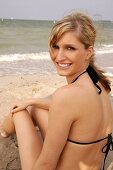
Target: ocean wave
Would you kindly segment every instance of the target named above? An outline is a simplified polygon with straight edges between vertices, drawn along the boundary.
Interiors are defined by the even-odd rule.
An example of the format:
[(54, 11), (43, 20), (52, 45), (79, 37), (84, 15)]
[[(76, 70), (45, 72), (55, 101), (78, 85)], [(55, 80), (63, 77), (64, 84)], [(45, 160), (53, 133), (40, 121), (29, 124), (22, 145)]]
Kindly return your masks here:
[(113, 67), (104, 67), (101, 69), (104, 69), (105, 73), (106, 76), (111, 77), (113, 78)]
[[(53, 64), (52, 63), (50, 59), (49, 53), (47, 52), (39, 52), (41, 53), (36, 53), (18, 54), (0, 55), (0, 76), (3, 75), (13, 75), (30, 74), (34, 74), (38, 73), (43, 74), (55, 73), (56, 75), (56, 71)], [(102, 69), (104, 69), (105, 73), (108, 77), (113, 77), (113, 69), (112, 62), (110, 59), (110, 63), (104, 66), (102, 64)], [(104, 57), (103, 58), (104, 60)]]
[(113, 53), (113, 44), (102, 44), (101, 46), (96, 48), (96, 54), (106, 54)]
[(105, 75), (109, 77), (113, 78), (113, 74), (109, 72), (106, 72)]
[[(50, 60), (50, 57), (49, 52), (45, 51), (46, 52), (31, 53), (22, 53), (6, 54), (1, 54), (0, 57), (0, 62), (14, 62), (18, 61), (33, 60)], [(96, 55), (97, 54), (106, 54), (113, 53), (113, 44), (103, 44), (100, 46), (95, 48)]]
[(113, 48), (113, 44), (106, 44), (108, 45), (104, 44), (103, 45), (103, 46), (108, 48), (111, 47)]
[(48, 52), (40, 52), (38, 53), (29, 53), (19, 54), (21, 53), (10, 54), (0, 55), (0, 62), (12, 62), (16, 61), (31, 60), (35, 60), (39, 59), (42, 60), (46, 60), (44, 59), (49, 60), (50, 59), (49, 54)]

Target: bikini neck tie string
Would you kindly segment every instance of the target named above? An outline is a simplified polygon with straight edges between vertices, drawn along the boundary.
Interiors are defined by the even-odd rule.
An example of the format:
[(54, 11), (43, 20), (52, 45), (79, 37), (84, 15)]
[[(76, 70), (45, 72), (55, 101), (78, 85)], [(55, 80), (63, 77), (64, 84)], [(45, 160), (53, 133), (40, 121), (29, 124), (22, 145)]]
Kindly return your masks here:
[(99, 77), (94, 69), (94, 68), (89, 65), (86, 71), (87, 71), (90, 77), (97, 88), (98, 90), (98, 92), (100, 95), (102, 91), (98, 84), (97, 84), (100, 78)]

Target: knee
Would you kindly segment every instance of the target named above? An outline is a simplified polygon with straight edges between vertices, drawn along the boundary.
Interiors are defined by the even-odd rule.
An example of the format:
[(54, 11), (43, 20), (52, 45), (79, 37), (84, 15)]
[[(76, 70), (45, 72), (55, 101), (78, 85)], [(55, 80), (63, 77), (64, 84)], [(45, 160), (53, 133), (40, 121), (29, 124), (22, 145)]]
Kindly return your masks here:
[(4, 130), (5, 131), (9, 134), (13, 134), (15, 131), (15, 127), (11, 114), (8, 114), (5, 118), (3, 122), (2, 126)]

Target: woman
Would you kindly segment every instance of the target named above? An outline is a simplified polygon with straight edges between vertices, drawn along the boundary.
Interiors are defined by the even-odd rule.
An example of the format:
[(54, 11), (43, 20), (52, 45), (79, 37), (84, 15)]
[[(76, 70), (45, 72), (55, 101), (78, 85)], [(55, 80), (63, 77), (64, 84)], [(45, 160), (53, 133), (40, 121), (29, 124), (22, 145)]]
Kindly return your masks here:
[[(15, 129), (19, 146), (20, 157), (23, 170), (96, 170), (100, 170), (102, 161), (107, 154), (112, 143), (112, 135), (111, 137), (113, 119), (112, 110), (108, 94), (110, 91), (110, 83), (106, 76), (95, 66), (94, 59), (94, 44), (96, 35), (96, 31), (90, 18), (82, 13), (72, 13), (56, 23), (51, 31), (49, 43), (50, 55), (59, 75), (61, 76), (65, 76), (68, 84), (58, 89), (49, 97), (42, 99), (31, 99), (24, 101), (15, 103), (11, 111), (12, 117), (9, 116), (2, 126), (2, 131), (4, 130), (9, 134), (13, 133)], [(43, 140), (42, 142), (37, 134), (35, 127), (36, 123), (40, 130)], [(25, 109), (30, 105), (32, 109)]]

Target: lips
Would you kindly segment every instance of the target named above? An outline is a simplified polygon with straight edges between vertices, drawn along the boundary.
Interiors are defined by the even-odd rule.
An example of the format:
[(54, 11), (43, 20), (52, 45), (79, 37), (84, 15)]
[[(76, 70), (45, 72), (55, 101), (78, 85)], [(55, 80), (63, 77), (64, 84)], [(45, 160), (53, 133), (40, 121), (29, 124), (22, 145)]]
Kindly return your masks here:
[(57, 62), (57, 64), (60, 68), (64, 69), (69, 67), (71, 64), (72, 63), (61, 63)]

